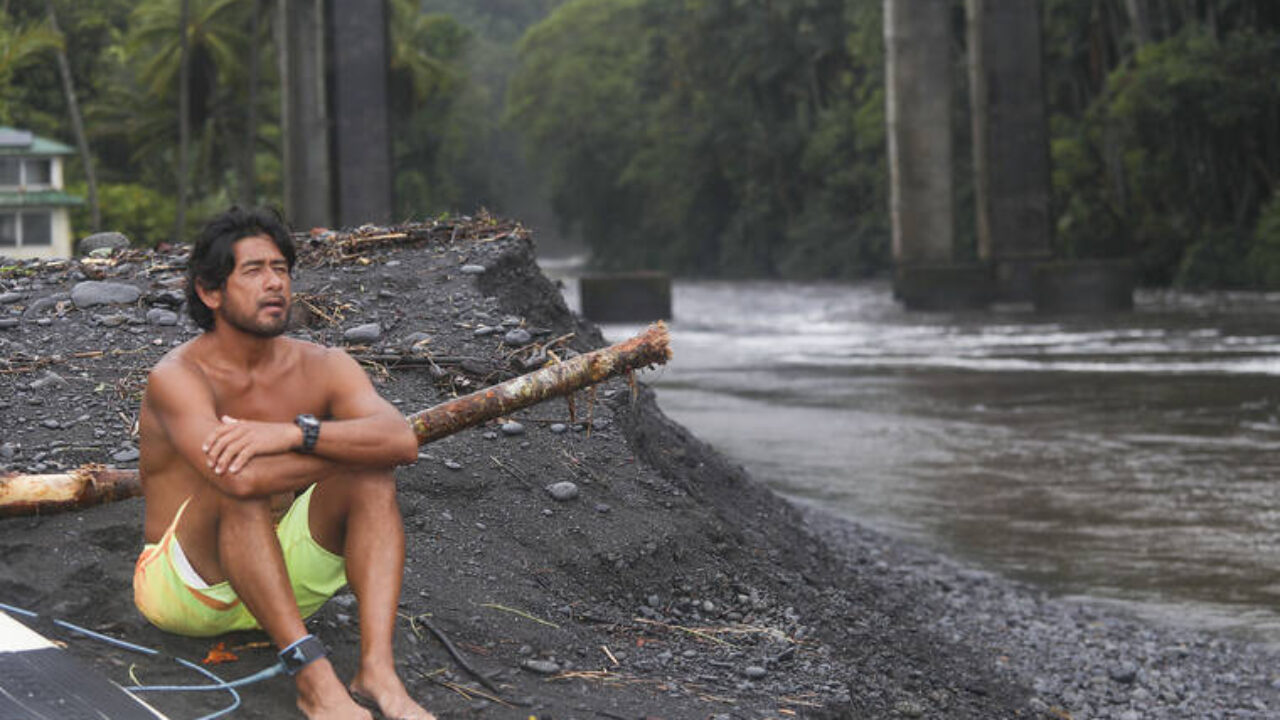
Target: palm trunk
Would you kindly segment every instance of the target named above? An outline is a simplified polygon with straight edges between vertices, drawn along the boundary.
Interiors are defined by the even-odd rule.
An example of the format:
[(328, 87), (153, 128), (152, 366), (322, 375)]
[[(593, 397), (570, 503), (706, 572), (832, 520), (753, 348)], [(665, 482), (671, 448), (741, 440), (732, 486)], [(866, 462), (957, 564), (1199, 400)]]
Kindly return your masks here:
[(189, 165), (188, 157), (189, 151), (190, 100), (189, 95), (190, 74), (189, 59), (189, 39), (188, 32), (190, 0), (182, 0), (179, 20), (180, 40), (179, 93), (179, 134), (178, 191), (174, 238), (175, 243), (181, 241), (185, 233), (187, 192)]
[[(78, 103), (71, 71), (65, 48), (60, 47), (57, 51), (57, 58), (66, 102), (79, 153), (86, 177), (88, 196), (91, 213), (91, 228), (94, 233), (101, 231), (101, 218), (97, 192), (96, 176), (88, 141)], [(56, 33), (61, 34), (58, 23), (53, 0), (46, 0), (46, 6), (51, 28)]]
[(243, 150), (240, 187), (240, 203), (247, 208), (255, 204), (255, 156), (257, 133), (257, 108), (260, 89), (260, 60), (258, 52), (258, 42), (261, 32), (262, 0), (254, 0), (251, 11), (252, 15), (250, 29), (249, 58), (249, 72), (247, 93), (244, 146)]
[[(407, 417), (420, 445), (554, 397), (564, 396), (612, 377), (656, 364), (665, 364), (671, 357), (667, 327), (661, 321), (629, 340), (518, 377), (460, 398), (453, 399)], [(0, 517), (56, 513), (141, 495), (141, 484), (136, 470), (107, 470), (101, 466), (89, 465), (67, 473), (39, 475), (9, 474), (0, 475)]]

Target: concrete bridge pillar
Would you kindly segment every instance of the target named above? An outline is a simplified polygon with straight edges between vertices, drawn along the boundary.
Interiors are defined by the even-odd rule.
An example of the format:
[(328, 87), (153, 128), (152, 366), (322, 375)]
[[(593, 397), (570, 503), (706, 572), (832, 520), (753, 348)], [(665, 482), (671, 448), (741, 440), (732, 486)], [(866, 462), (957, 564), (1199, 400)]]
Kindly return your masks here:
[(984, 269), (955, 264), (952, 119), (952, 36), (950, 3), (933, 0), (884, 0), (884, 35), (886, 43), (886, 108), (891, 186), (892, 249), (895, 267), (894, 292), (910, 308), (933, 309), (984, 304), (988, 283), (972, 281), (976, 272), (980, 280)]
[(1043, 76), (1042, 12), (1039, 0), (966, 0), (977, 228), (979, 257), (994, 266), (999, 300), (1026, 301), (1033, 298), (1033, 266), (1052, 257), (1050, 202), (1051, 193), (1048, 125)]

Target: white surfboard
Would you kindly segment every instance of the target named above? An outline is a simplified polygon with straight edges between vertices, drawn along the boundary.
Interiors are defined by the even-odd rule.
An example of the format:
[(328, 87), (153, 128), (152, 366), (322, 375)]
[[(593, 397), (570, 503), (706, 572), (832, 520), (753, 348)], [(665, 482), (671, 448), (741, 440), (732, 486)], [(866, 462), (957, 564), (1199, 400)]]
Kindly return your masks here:
[(0, 718), (7, 720), (166, 720), (164, 715), (37, 633), (0, 610)]

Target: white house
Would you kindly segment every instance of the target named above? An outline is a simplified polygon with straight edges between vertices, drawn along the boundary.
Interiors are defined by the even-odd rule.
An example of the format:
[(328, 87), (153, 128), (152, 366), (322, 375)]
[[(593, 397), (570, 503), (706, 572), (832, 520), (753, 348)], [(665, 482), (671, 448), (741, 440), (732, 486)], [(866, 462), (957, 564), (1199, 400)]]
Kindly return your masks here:
[(70, 258), (73, 253), (69, 213), (69, 208), (84, 204), (82, 199), (65, 193), (63, 189), (63, 157), (74, 153), (72, 148), (24, 130), (0, 126), (0, 256), (15, 259), (54, 257)]

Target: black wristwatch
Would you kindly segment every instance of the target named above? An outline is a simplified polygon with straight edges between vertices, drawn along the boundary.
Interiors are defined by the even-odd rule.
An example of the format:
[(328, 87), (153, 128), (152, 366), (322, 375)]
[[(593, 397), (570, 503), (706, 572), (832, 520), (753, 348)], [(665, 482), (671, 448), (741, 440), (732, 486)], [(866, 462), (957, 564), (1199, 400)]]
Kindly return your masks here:
[(288, 675), (294, 675), (309, 664), (328, 655), (327, 649), (321, 641), (313, 635), (308, 634), (290, 645), (280, 652), (279, 657)]
[(320, 423), (314, 415), (308, 414), (300, 414), (296, 416), (294, 423), (302, 430), (303, 437), (302, 442), (299, 448), (299, 452), (308, 453), (313, 452), (317, 442), (320, 430)]

